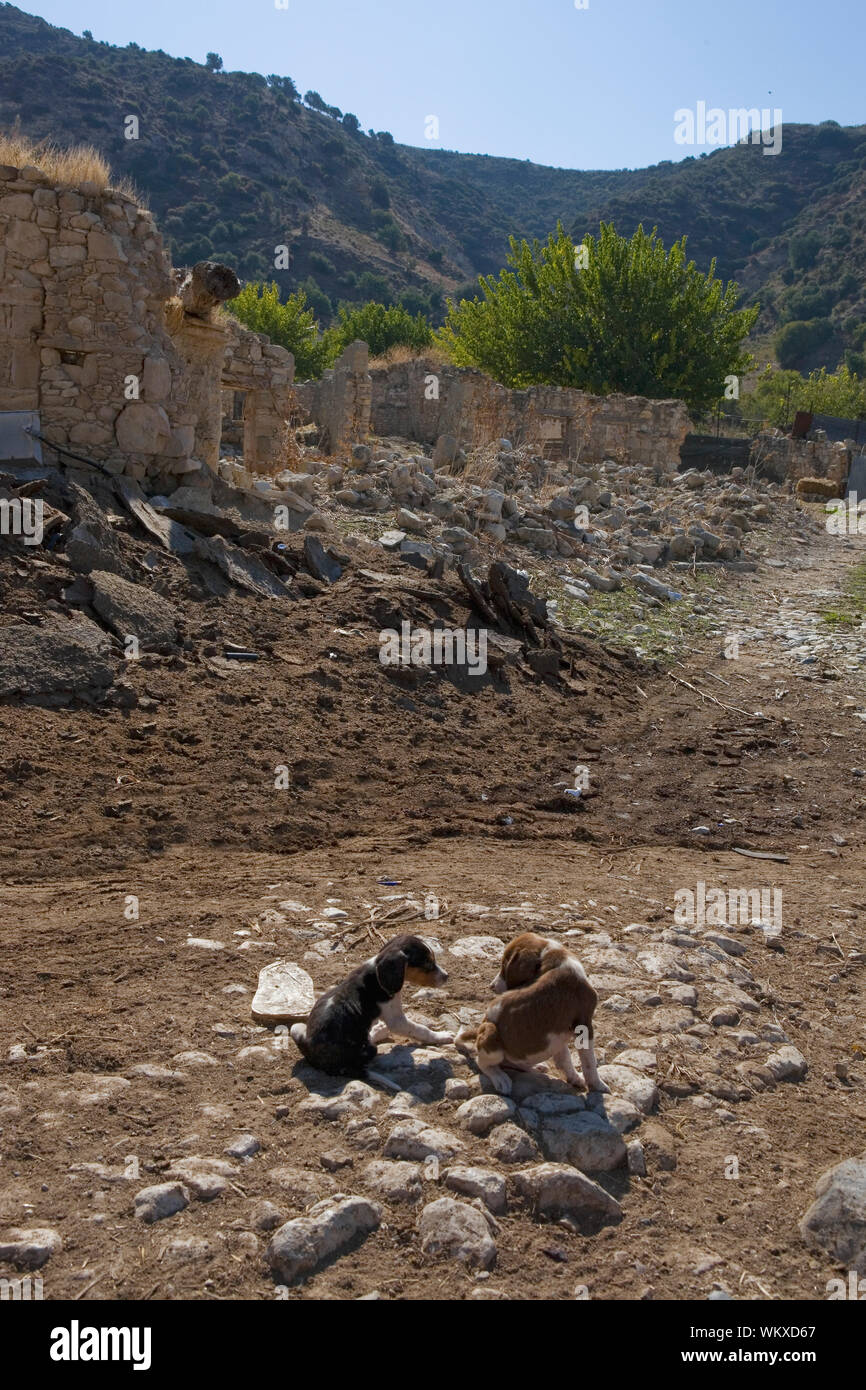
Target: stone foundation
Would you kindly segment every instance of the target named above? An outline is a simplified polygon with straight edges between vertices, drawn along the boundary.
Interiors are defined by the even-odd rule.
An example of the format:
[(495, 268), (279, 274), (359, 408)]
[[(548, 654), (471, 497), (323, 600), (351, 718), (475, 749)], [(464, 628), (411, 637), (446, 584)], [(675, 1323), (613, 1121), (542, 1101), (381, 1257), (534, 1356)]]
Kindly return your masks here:
[(679, 401), (658, 401), (618, 395), (598, 397), (574, 389), (542, 386), (517, 391), (501, 386), (479, 371), (431, 364), (420, 359), (373, 371), (371, 425), (376, 435), (406, 437), (432, 446), (440, 435), (452, 435), (464, 448), (480, 445), (505, 436), (515, 445), (533, 446), (550, 458), (571, 459), (581, 463), (598, 463), (608, 456), (674, 472), (679, 462), (679, 449), (691, 426), (685, 405)]

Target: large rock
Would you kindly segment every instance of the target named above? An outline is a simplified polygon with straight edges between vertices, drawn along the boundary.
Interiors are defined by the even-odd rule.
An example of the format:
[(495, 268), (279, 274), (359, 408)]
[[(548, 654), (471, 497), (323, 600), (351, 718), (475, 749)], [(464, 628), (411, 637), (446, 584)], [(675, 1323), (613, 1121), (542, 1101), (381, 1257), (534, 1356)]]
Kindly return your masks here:
[(596, 1214), (615, 1218), (622, 1215), (620, 1203), (599, 1185), (572, 1166), (546, 1162), (515, 1174), (515, 1186), (531, 1207), (535, 1215), (552, 1219), (568, 1216), (582, 1218)]
[(425, 1206), (418, 1223), (422, 1251), (430, 1256), (443, 1255), (461, 1262), (474, 1269), (488, 1269), (496, 1258), (496, 1248), (485, 1217), (477, 1208), (450, 1198), (441, 1198)]
[(311, 977), (298, 965), (290, 961), (278, 960), (263, 967), (259, 974), (257, 989), (252, 1001), (251, 1011), (254, 1021), (267, 1025), (299, 1022), (307, 1018), (314, 1004), (314, 989)]
[(507, 1193), (505, 1180), (499, 1173), (481, 1167), (457, 1165), (449, 1168), (444, 1177), (444, 1185), (451, 1190), (474, 1199), (480, 1199), (493, 1214), (500, 1215), (505, 1213), (507, 1205)]
[(171, 438), (171, 428), (168, 416), (162, 406), (141, 401), (131, 401), (121, 411), (115, 423), (115, 433), (119, 447), (124, 453), (153, 455), (163, 453)]
[(414, 1203), (420, 1199), (422, 1190), (420, 1165), (415, 1163), (383, 1160), (373, 1160), (365, 1166), (364, 1175), (366, 1184), (372, 1187), (387, 1202)]
[(30, 1270), (40, 1268), (62, 1247), (61, 1235), (49, 1228), (12, 1229), (7, 1239), (0, 1241), (0, 1262), (9, 1262), (19, 1269)]
[(478, 1136), (486, 1136), (495, 1126), (505, 1123), (515, 1114), (516, 1107), (513, 1102), (499, 1095), (483, 1094), (467, 1100), (457, 1109), (457, 1119), (461, 1127)]
[(654, 1081), (625, 1065), (621, 1065), (618, 1060), (616, 1063), (600, 1067), (599, 1074), (615, 1095), (623, 1097), (644, 1114), (652, 1113), (658, 1103), (658, 1091)]
[(593, 1111), (584, 1110), (574, 1113), (545, 1118), (541, 1126), (539, 1142), (544, 1154), (553, 1161), (567, 1163), (585, 1170), (608, 1171), (626, 1164), (626, 1146), (621, 1134), (602, 1116)]
[(167, 1218), (186, 1208), (189, 1203), (189, 1192), (179, 1181), (155, 1185), (141, 1190), (136, 1195), (134, 1201), (135, 1216), (148, 1224)]
[(110, 661), (110, 645), (103, 632), (92, 622), (82, 616), (72, 621), (43, 626), (15, 625), (0, 627), (0, 698), (12, 696), (45, 696), (67, 699), (71, 696), (99, 694), (111, 685), (114, 679), (114, 669)]
[(270, 1267), (278, 1277), (288, 1284), (309, 1275), (327, 1261), (340, 1256), (354, 1248), (380, 1225), (382, 1212), (378, 1204), (357, 1196), (327, 1198), (313, 1206), (305, 1217), (291, 1220), (276, 1231), (268, 1247), (267, 1257)]
[(432, 1157), (444, 1161), (455, 1158), (464, 1146), (461, 1140), (447, 1131), (425, 1126), (423, 1122), (408, 1119), (394, 1127), (385, 1144), (384, 1153), (387, 1158), (405, 1159), (411, 1161), (421, 1161)]
[(93, 590), (92, 605), (96, 612), (121, 640), (134, 635), (142, 648), (166, 652), (177, 644), (177, 614), (172, 605), (160, 595), (141, 584), (133, 584), (113, 573), (96, 570), (89, 575)]
[(799, 1224), (801, 1234), (809, 1246), (823, 1250), (839, 1263), (861, 1275), (866, 1275), (866, 1153), (857, 1158), (846, 1160), (827, 1170), (817, 1182), (816, 1199)]

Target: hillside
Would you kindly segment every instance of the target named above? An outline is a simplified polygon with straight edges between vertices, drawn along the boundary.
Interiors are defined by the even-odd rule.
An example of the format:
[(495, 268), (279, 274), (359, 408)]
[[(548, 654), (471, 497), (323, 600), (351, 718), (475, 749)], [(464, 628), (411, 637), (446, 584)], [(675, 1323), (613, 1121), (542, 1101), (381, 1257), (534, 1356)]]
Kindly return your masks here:
[[(791, 319), (810, 326), (789, 330), (786, 366), (836, 365), (844, 356), (861, 369), (866, 328), (866, 127), (786, 126), (781, 156), (765, 158), (760, 148), (745, 145), (642, 170), (571, 171), (521, 161), (396, 145), (388, 132), (364, 133), (357, 119), (318, 99), (316, 111), (300, 101), (289, 78), (213, 71), (189, 59), (129, 46), (121, 49), (59, 29), (7, 3), (0, 8), (0, 129), (18, 124), (31, 138), (94, 143), (118, 174), (131, 178), (156, 212), (177, 264), (213, 257), (227, 261), (247, 278), (275, 278), (287, 291), (304, 284), (318, 313), (327, 321), (339, 300), (402, 297), (410, 308), (439, 314), (445, 296), (503, 265), (509, 235), (544, 237), (560, 219), (578, 238), (604, 218), (629, 234), (639, 222), (657, 226), (666, 242), (687, 233), (691, 255), (704, 267), (716, 256), (719, 275), (740, 279), (749, 300), (763, 305), (756, 343), (766, 357), (774, 330)], [(289, 246), (289, 268), (274, 269), (275, 249)], [(127, 139), (128, 116), (138, 117), (138, 138)]]

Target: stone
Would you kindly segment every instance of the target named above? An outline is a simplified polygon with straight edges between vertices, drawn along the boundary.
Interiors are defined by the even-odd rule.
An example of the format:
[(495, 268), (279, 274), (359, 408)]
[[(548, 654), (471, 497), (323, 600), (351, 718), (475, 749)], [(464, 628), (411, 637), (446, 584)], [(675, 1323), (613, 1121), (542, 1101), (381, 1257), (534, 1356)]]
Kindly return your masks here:
[(434, 471), (451, 465), (457, 458), (459, 447), (457, 439), (451, 435), (445, 434), (439, 436), (435, 445), (432, 459)]
[(627, 1166), (629, 1175), (642, 1178), (647, 1176), (647, 1168), (645, 1151), (640, 1140), (636, 1139), (627, 1144)]
[(368, 1111), (382, 1099), (381, 1094), (360, 1080), (351, 1080), (335, 1095), (314, 1096), (300, 1103), (297, 1110), (327, 1121), (333, 1121)]
[(92, 607), (122, 641), (134, 635), (142, 648), (166, 652), (176, 646), (178, 639), (176, 610), (169, 602), (151, 588), (131, 583), (117, 575), (106, 571), (94, 570), (88, 575), (93, 588)]
[(422, 1253), (432, 1256), (443, 1256), (463, 1263), (470, 1269), (489, 1269), (496, 1259), (496, 1247), (484, 1216), (477, 1208), (450, 1198), (442, 1197), (424, 1207), (418, 1224)]
[(259, 1232), (269, 1232), (275, 1229), (284, 1222), (284, 1213), (272, 1202), (265, 1200), (257, 1203), (251, 1217), (251, 1225)]
[(52, 1255), (62, 1248), (62, 1238), (53, 1228), (35, 1228), (13, 1229), (5, 1239), (0, 1241), (0, 1262), (9, 1262), (19, 1269), (28, 1270), (38, 1269), (45, 1265)]
[(139, 1191), (134, 1200), (135, 1217), (149, 1224), (168, 1218), (189, 1206), (189, 1193), (180, 1182), (169, 1182), (148, 1187)]
[(449, 949), (450, 954), (460, 958), (468, 958), (486, 961), (500, 961), (503, 953), (505, 944), (500, 938), (492, 936), (468, 936), (458, 939)]
[(380, 1225), (382, 1212), (378, 1204), (357, 1196), (326, 1198), (314, 1205), (306, 1216), (289, 1221), (274, 1233), (267, 1250), (267, 1260), (274, 1273), (286, 1284), (291, 1284), (312, 1274), (325, 1262), (344, 1255), (356, 1247)]
[(304, 1021), (312, 1009), (315, 998), (313, 982), (308, 973), (295, 963), (285, 960), (277, 960), (263, 967), (259, 973), (257, 989), (251, 1004), (251, 1013), (254, 1020), (267, 1026), (279, 1023), (292, 1023)]
[(568, 1163), (583, 1170), (607, 1171), (623, 1166), (626, 1161), (626, 1146), (621, 1134), (602, 1116), (593, 1111), (584, 1110), (576, 1113), (545, 1118), (540, 1129), (539, 1144), (546, 1157), (552, 1161)]
[(183, 1264), (196, 1262), (208, 1258), (212, 1248), (208, 1240), (202, 1237), (194, 1236), (185, 1237), (175, 1236), (164, 1242), (160, 1250), (160, 1258), (175, 1264)]
[(420, 1199), (422, 1190), (420, 1166), (416, 1163), (402, 1161), (374, 1160), (367, 1164), (363, 1171), (366, 1184), (374, 1188), (379, 1195), (387, 1202), (397, 1202), (414, 1203)]
[(644, 1114), (649, 1114), (657, 1106), (659, 1097), (657, 1087), (653, 1081), (621, 1063), (619, 1057), (614, 1064), (601, 1066), (598, 1073), (612, 1091), (622, 1096)]
[(179, 1179), (196, 1200), (207, 1201), (213, 1200), (224, 1192), (232, 1176), (237, 1174), (238, 1170), (236, 1166), (223, 1160), (203, 1158), (193, 1156), (172, 1163), (167, 1171), (168, 1177)]
[(250, 1134), (241, 1134), (225, 1148), (224, 1152), (228, 1157), (243, 1160), (250, 1159), (262, 1150), (261, 1140)]
[(661, 1171), (674, 1171), (677, 1166), (675, 1143), (673, 1137), (663, 1125), (653, 1120), (648, 1120), (641, 1125), (640, 1140), (646, 1159), (650, 1165)]
[(531, 1136), (515, 1124), (507, 1122), (494, 1129), (489, 1140), (490, 1151), (498, 1161), (508, 1164), (528, 1161), (537, 1156), (539, 1150)]
[(341, 576), (343, 572), (342, 567), (333, 554), (323, 546), (321, 542), (313, 535), (307, 535), (304, 540), (303, 549), (304, 562), (308, 570), (314, 577), (330, 584), (336, 582)]
[(426, 1126), (422, 1121), (406, 1120), (393, 1128), (386, 1142), (384, 1150), (385, 1157), (421, 1161), (433, 1156), (443, 1162), (455, 1158), (464, 1147), (461, 1140), (447, 1131)]
[(171, 428), (168, 416), (162, 406), (139, 401), (129, 401), (115, 420), (115, 433), (119, 447), (125, 453), (155, 455), (163, 452), (171, 437)]
[(91, 621), (81, 615), (72, 621), (49, 620), (39, 627), (12, 624), (0, 627), (0, 696), (64, 696), (98, 695), (112, 684), (114, 677), (110, 646), (105, 634)]
[(444, 1185), (451, 1190), (472, 1198), (479, 1198), (494, 1215), (504, 1215), (507, 1208), (507, 1193), (505, 1179), (494, 1171), (480, 1167), (468, 1166), (453, 1166), (447, 1170), (444, 1179)]
[(622, 1209), (618, 1201), (599, 1185), (571, 1165), (544, 1163), (514, 1174), (514, 1182), (517, 1189), (531, 1207), (535, 1216), (555, 1220), (567, 1215), (577, 1219), (598, 1215), (615, 1219), (621, 1217)]
[(457, 1120), (461, 1127), (476, 1135), (485, 1136), (496, 1126), (502, 1124), (515, 1114), (516, 1108), (513, 1102), (499, 1095), (484, 1094), (471, 1098), (460, 1105), (457, 1111)]
[(816, 1199), (800, 1222), (800, 1233), (810, 1247), (822, 1250), (836, 1262), (859, 1275), (866, 1275), (866, 1153), (859, 1157), (846, 1160), (828, 1169), (819, 1179), (816, 1186)]

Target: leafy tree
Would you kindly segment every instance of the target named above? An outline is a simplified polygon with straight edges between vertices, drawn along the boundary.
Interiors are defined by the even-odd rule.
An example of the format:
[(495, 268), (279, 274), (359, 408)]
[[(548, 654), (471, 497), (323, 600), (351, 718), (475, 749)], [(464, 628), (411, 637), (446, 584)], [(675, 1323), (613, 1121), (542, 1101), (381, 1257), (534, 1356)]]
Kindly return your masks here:
[(539, 383), (576, 387), (601, 395), (613, 392), (684, 399), (693, 409), (706, 409), (722, 396), (726, 375), (745, 373), (751, 360), (742, 345), (758, 315), (758, 308), (737, 309), (738, 287), (715, 278), (715, 260), (706, 275), (686, 258), (684, 237), (666, 252), (655, 230), (648, 236), (640, 225), (630, 240), (617, 235), (612, 224), (601, 224), (599, 237), (584, 237), (585, 263), (578, 265), (577, 249), (560, 224), (546, 244), (511, 241), (508, 270), (479, 280), (484, 299), (449, 301), (449, 313), (437, 341), (457, 365), (476, 365), (508, 386), (520, 388)]
[(206, 56), (205, 67), (212, 72), (217, 72), (223, 69), (223, 60), (220, 55), (214, 52), (209, 52)]
[(814, 318), (809, 320), (794, 320), (784, 325), (775, 336), (776, 355), (782, 368), (792, 368), (806, 355), (826, 341), (833, 334), (833, 325), (828, 318)]
[(342, 116), (342, 123), (345, 128), (354, 133), (361, 131), (361, 124), (357, 117), (353, 113), (347, 112)]
[(338, 312), (338, 321), (333, 330), (340, 351), (357, 338), (367, 343), (373, 356), (380, 356), (393, 346), (404, 345), (418, 352), (432, 344), (433, 334), (428, 320), (420, 313), (413, 316), (401, 305), (388, 306), (372, 301), (360, 306), (341, 305)]
[(765, 421), (776, 426), (788, 423), (799, 409), (851, 419), (866, 418), (866, 380), (847, 365), (830, 374), (823, 368), (805, 377), (795, 370), (780, 370), (768, 365), (758, 378), (753, 389), (741, 399), (741, 413), (745, 419), (756, 422)]
[(280, 292), (276, 283), (265, 284), (257, 282), (245, 285), (238, 296), (227, 304), (227, 309), (243, 324), (255, 332), (265, 333), (276, 343), (294, 353), (296, 378), (302, 380), (320, 376), (336, 355), (332, 343), (327, 336), (320, 335), (314, 311), (307, 307), (307, 296), (302, 289), (288, 297), (284, 303), (280, 301)]
[(328, 109), (326, 104), (318, 92), (311, 90), (306, 93), (304, 97), (305, 104), (315, 110), (325, 113)]
[(299, 96), (298, 88), (291, 77), (272, 74), (265, 79), (271, 88), (284, 94), (294, 101), (298, 100)]

